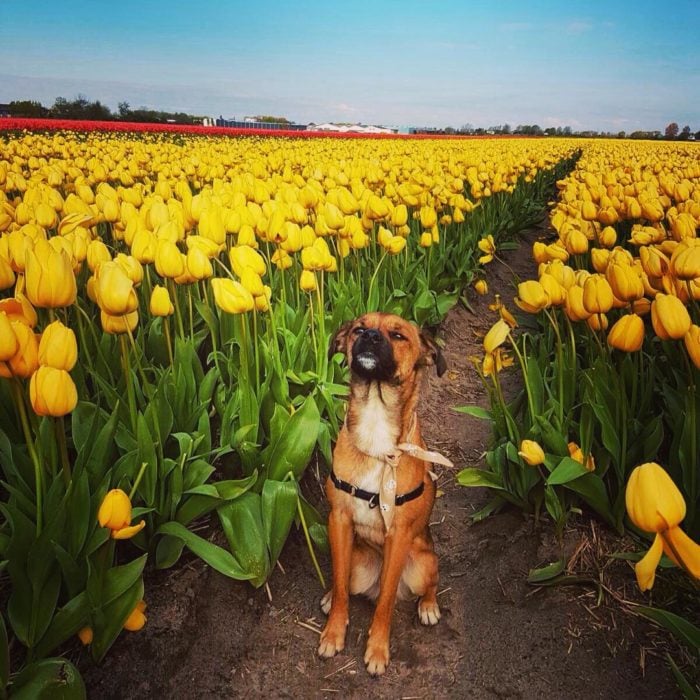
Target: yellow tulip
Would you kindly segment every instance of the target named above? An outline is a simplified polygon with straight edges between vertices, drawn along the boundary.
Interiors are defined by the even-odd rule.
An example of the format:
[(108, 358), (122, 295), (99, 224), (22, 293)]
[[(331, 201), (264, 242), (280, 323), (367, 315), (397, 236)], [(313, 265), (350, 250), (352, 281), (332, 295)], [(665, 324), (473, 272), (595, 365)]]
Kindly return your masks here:
[(394, 209), (391, 215), (391, 223), (394, 227), (398, 227), (405, 226), (408, 221), (408, 212), (407, 208), (405, 204), (398, 204)]
[(58, 417), (63, 416), (73, 411), (77, 404), (77, 391), (74, 383), (69, 373), (65, 370), (47, 366), (40, 366), (32, 375), (30, 380), (29, 391), (30, 402), (35, 413), (40, 416), (47, 416)]
[(516, 305), (523, 310), (529, 313), (536, 313), (549, 306), (550, 300), (546, 291), (539, 281), (533, 280), (528, 280), (518, 285), (518, 296), (515, 300)]
[(209, 258), (202, 248), (198, 246), (189, 247), (186, 257), (186, 267), (191, 276), (196, 280), (202, 280), (207, 279), (213, 276), (213, 267)]
[(616, 244), (617, 240), (617, 234), (615, 230), (612, 226), (605, 226), (601, 231), (598, 238), (600, 244), (605, 248), (612, 248)]
[(249, 291), (254, 297), (264, 293), (263, 283), (261, 278), (250, 266), (243, 269), (241, 276), (241, 283), (245, 289)]
[(95, 292), (98, 304), (102, 311), (113, 316), (119, 316), (133, 312), (138, 309), (139, 301), (131, 279), (127, 275), (123, 268), (115, 260), (101, 265), (97, 271)]
[(633, 314), (628, 314), (621, 317), (612, 327), (608, 333), (607, 342), (612, 347), (627, 352), (635, 352), (641, 349), (644, 338), (644, 324), (640, 316)]
[(691, 324), (691, 319), (686, 307), (678, 297), (668, 294), (658, 293), (651, 304), (651, 313), (652, 325), (658, 337), (663, 340), (683, 338), (690, 328)]
[(613, 305), (613, 292), (610, 285), (604, 277), (599, 275), (591, 275), (585, 282), (583, 286), (583, 304), (585, 308), (589, 313), (594, 314), (605, 313), (611, 309)]
[(0, 255), (0, 290), (4, 290), (13, 287), (16, 278), (14, 270), (7, 259)]
[(420, 218), (421, 226), (425, 229), (429, 229), (437, 224), (437, 214), (434, 208), (430, 206), (426, 205), (421, 207), (420, 212)]
[(53, 308), (69, 306), (74, 303), (77, 295), (77, 285), (71, 262), (70, 257), (65, 251), (57, 251), (46, 241), (40, 240), (35, 245), (33, 250), (27, 250), (26, 257), (25, 275), (26, 293), (29, 300), (34, 306), (45, 308)]
[(566, 297), (566, 289), (562, 287), (553, 275), (544, 272), (539, 278), (539, 281), (545, 292), (549, 298), (549, 301), (552, 306), (559, 306), (565, 303)]
[(114, 259), (114, 260), (122, 269), (132, 282), (135, 287), (139, 286), (143, 279), (144, 274), (142, 264), (133, 256), (122, 253), (118, 253)]
[(684, 344), (693, 364), (700, 370), (700, 326), (692, 324), (684, 337)]
[(149, 307), (151, 315), (161, 317), (171, 316), (174, 312), (174, 307), (168, 291), (166, 287), (157, 284), (153, 289), (150, 300)]
[(370, 221), (375, 221), (383, 219), (389, 215), (389, 208), (386, 202), (376, 194), (371, 194), (368, 198), (364, 210), (364, 214)]
[(154, 261), (156, 270), (160, 276), (174, 279), (181, 276), (186, 272), (186, 259), (175, 243), (167, 240), (158, 240)]
[(311, 292), (316, 291), (317, 287), (316, 277), (314, 272), (308, 269), (304, 269), (301, 273), (300, 280), (300, 287), (303, 291), (307, 292)]
[(116, 316), (109, 314), (101, 310), (100, 318), (103, 331), (110, 334), (121, 334), (134, 331), (138, 323), (139, 318), (138, 311), (134, 311), (124, 315)]
[(639, 248), (639, 258), (643, 269), (649, 277), (654, 277), (661, 278), (669, 271), (670, 261), (664, 253), (656, 247), (650, 246), (644, 246)]
[(669, 475), (660, 465), (652, 462), (641, 465), (635, 468), (630, 476), (626, 487), (625, 498), (626, 509), (631, 521), (640, 529), (650, 533), (656, 533), (653, 543), (646, 555), (634, 566), (639, 587), (643, 591), (650, 589), (654, 583), (656, 570), (663, 551), (677, 565), (683, 568), (696, 579), (700, 579), (700, 546), (689, 538), (679, 527), (686, 514), (686, 505), (682, 495)]
[(626, 302), (630, 302), (644, 297), (644, 287), (642, 281), (634, 267), (615, 263), (611, 263), (606, 269), (605, 276), (610, 286), (615, 297), (620, 300)]
[(229, 253), (229, 257), (232, 269), (241, 278), (244, 268), (249, 267), (257, 274), (261, 277), (265, 275), (266, 271), (266, 265), (263, 257), (252, 247), (245, 245), (239, 245), (230, 249)]
[(10, 323), (16, 342), (16, 353), (5, 362), (0, 363), (0, 376), (6, 378), (12, 377), (27, 378), (34, 373), (38, 366), (38, 344), (37, 337), (29, 326), (21, 320), (10, 319)]
[(100, 526), (108, 528), (113, 539), (127, 539), (132, 537), (145, 527), (145, 519), (136, 525), (131, 526), (132, 506), (128, 495), (122, 489), (112, 489), (105, 496), (98, 511), (98, 522)]
[(503, 369), (512, 366), (514, 361), (512, 357), (506, 353), (501, 348), (497, 348), (493, 353), (485, 353), (482, 364), (482, 373), (486, 376), (490, 376), (498, 373)]
[(0, 312), (4, 312), (10, 321), (20, 321), (31, 328), (36, 326), (38, 318), (35, 310), (26, 297), (22, 293), (17, 293), (14, 298), (8, 298), (0, 300)]
[(141, 228), (136, 231), (131, 243), (131, 253), (140, 263), (145, 264), (154, 262), (157, 248), (157, 240), (154, 234), (147, 229)]
[(141, 600), (137, 604), (133, 611), (129, 615), (123, 626), (125, 630), (135, 632), (141, 630), (144, 626), (147, 620), (145, 613), (146, 606), (145, 601)]
[(529, 466), (537, 466), (544, 463), (545, 459), (545, 455), (541, 446), (535, 441), (524, 439), (520, 445), (519, 455)]
[(671, 271), (678, 279), (687, 280), (692, 280), (700, 277), (700, 240), (694, 238), (683, 240), (675, 249), (671, 257), (670, 264)]
[(247, 289), (239, 282), (226, 278), (211, 278), (211, 285), (214, 295), (215, 302), (220, 309), (227, 313), (236, 314), (244, 313), (253, 310), (255, 305), (253, 297)]
[(581, 448), (574, 442), (569, 442), (568, 445), (569, 456), (574, 460), (580, 463), (590, 472), (595, 470), (595, 462), (592, 455), (588, 455), (585, 459)]
[(77, 634), (82, 644), (86, 646), (92, 643), (94, 635), (92, 628), (87, 626), (80, 629)]
[(594, 270), (599, 273), (602, 274), (606, 272), (610, 258), (610, 250), (603, 248), (593, 248), (591, 251), (591, 263)]
[(78, 351), (76, 337), (74, 331), (57, 320), (48, 325), (42, 333), (38, 348), (38, 361), (40, 365), (50, 366), (54, 368), (69, 371), (73, 368), (77, 360)]
[(589, 242), (586, 236), (580, 231), (572, 228), (566, 237), (564, 243), (566, 249), (570, 254), (575, 255), (585, 254), (588, 250)]
[(19, 347), (11, 322), (7, 315), (4, 311), (0, 311), (0, 362), (5, 362), (9, 360), (16, 354)]
[(406, 239), (401, 236), (392, 236), (388, 243), (387, 252), (391, 255), (397, 255), (405, 249), (406, 243)]
[(431, 247), (433, 243), (433, 239), (430, 232), (422, 232), (419, 243), (420, 247), (427, 248)]

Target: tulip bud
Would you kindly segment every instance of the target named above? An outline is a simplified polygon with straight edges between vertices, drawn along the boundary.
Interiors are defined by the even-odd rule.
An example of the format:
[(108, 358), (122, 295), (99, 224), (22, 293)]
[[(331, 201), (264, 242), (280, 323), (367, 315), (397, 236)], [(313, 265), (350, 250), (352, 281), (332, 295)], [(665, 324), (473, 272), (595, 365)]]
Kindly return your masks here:
[(405, 249), (406, 243), (406, 239), (401, 236), (394, 236), (388, 241), (387, 252), (391, 255), (397, 255)]
[(157, 246), (155, 256), (155, 263), (156, 271), (163, 277), (174, 278), (182, 276), (186, 270), (186, 259), (175, 243), (167, 240), (159, 240)]
[(29, 389), (30, 402), (35, 413), (40, 416), (49, 416), (58, 417), (63, 416), (73, 411), (77, 404), (77, 391), (74, 383), (69, 373), (65, 370), (47, 366), (41, 366), (32, 374)]
[[(7, 378), (13, 376), (23, 378), (28, 378), (34, 373), (38, 366), (38, 343), (37, 338), (32, 329), (25, 323), (19, 320), (10, 320), (11, 330), (16, 342), (16, 352), (4, 364), (0, 364), (0, 376)], [(6, 351), (9, 351), (12, 341), (8, 340)]]
[(658, 293), (652, 303), (651, 310), (652, 325), (658, 337), (663, 340), (683, 338), (690, 328), (691, 320), (687, 309), (678, 297), (668, 294)]
[(317, 286), (316, 277), (313, 271), (305, 269), (306, 270), (302, 270), (300, 278), (300, 287), (303, 291), (308, 292), (312, 292), (316, 290)]
[(628, 514), (633, 523), (639, 528), (647, 532), (660, 532), (669, 528), (679, 525), (685, 517), (686, 505), (682, 495), (669, 475), (661, 466), (653, 462), (644, 464), (635, 468), (629, 478), (625, 493), (625, 501)]
[(133, 611), (130, 614), (124, 624), (124, 630), (135, 632), (141, 630), (144, 626), (147, 620), (145, 613), (146, 606), (145, 601), (141, 600), (137, 604)]
[(523, 310), (529, 313), (536, 313), (549, 306), (550, 300), (546, 291), (539, 281), (533, 280), (528, 280), (518, 285), (518, 296), (515, 300), (516, 305)]
[(119, 334), (131, 332), (136, 328), (139, 319), (138, 310), (123, 315), (115, 316), (102, 311), (100, 315), (101, 323), (104, 332), (111, 334)]
[(11, 359), (17, 352), (19, 345), (10, 320), (4, 311), (0, 311), (0, 362), (5, 362)]
[(127, 275), (123, 268), (115, 261), (103, 263), (97, 270), (95, 291), (98, 305), (105, 313), (115, 316), (119, 316), (133, 312), (138, 308), (138, 298), (131, 279)]
[(700, 326), (694, 325), (693, 323), (684, 337), (684, 343), (687, 351), (694, 365), (700, 370)]
[(69, 371), (73, 368), (77, 360), (78, 349), (75, 333), (58, 320), (48, 325), (41, 336), (38, 348), (38, 358), (39, 364)]
[(52, 308), (68, 306), (74, 303), (77, 295), (77, 288), (75, 276), (69, 255), (64, 251), (56, 251), (47, 241), (39, 240), (35, 245), (33, 250), (27, 250), (26, 256), (25, 279), (27, 297), (33, 305), (45, 308)]
[(699, 239), (689, 238), (682, 241), (675, 249), (671, 257), (670, 266), (671, 271), (678, 279), (687, 280), (692, 280), (700, 277), (700, 243)]
[(621, 301), (628, 302), (644, 297), (644, 287), (641, 279), (634, 268), (628, 265), (624, 265), (613, 263), (607, 267), (605, 275), (615, 297)]
[(585, 281), (583, 288), (583, 305), (589, 313), (594, 314), (605, 313), (611, 309), (613, 304), (613, 294), (612, 289), (606, 279), (599, 275), (593, 275)]
[(535, 441), (525, 439), (521, 441), (520, 449), (518, 453), (521, 458), (530, 466), (537, 466), (544, 463), (545, 459), (545, 455), (541, 446)]
[(149, 307), (151, 315), (161, 317), (165, 317), (174, 314), (174, 307), (171, 301), (169, 293), (166, 287), (157, 284), (153, 289), (151, 296)]
[(608, 334), (607, 341), (611, 347), (627, 352), (635, 352), (641, 349), (644, 337), (644, 323), (638, 315), (634, 314), (628, 314), (623, 316), (613, 325)]
[(255, 306), (253, 296), (238, 282), (230, 279), (218, 278), (211, 278), (211, 285), (214, 295), (215, 302), (220, 309), (228, 313), (235, 314), (245, 313), (252, 310)]

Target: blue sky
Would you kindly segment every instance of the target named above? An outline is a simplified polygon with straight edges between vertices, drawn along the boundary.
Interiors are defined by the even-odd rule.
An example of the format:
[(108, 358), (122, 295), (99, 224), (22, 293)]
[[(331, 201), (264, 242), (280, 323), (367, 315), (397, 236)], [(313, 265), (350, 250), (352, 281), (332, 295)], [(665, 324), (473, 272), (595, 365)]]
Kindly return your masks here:
[(663, 128), (672, 121), (700, 130), (700, 0), (599, 0), (556, 2), (552, 0), (419, 2), (411, 0), (265, 2), (230, 0), (28, 0), (4, 4), (0, 24), (0, 102), (29, 97), (50, 106), (58, 95), (71, 99), (80, 93), (116, 109), (117, 103), (213, 116), (280, 115), (299, 122), (346, 121), (397, 125), (460, 126), (469, 122), (476, 126), (532, 124), (610, 131)]

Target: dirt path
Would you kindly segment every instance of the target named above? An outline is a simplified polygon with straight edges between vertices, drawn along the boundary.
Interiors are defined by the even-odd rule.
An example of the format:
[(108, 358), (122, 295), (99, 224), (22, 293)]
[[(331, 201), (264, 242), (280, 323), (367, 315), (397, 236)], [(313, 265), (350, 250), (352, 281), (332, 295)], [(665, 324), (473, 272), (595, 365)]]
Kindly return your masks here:
[[(440, 603), (444, 617), (435, 628), (425, 629), (418, 623), (413, 603), (399, 603), (394, 618), (391, 665), (381, 680), (368, 677), (362, 661), (372, 605), (363, 599), (352, 599), (346, 650), (331, 661), (315, 656), (323, 616), (318, 605), (322, 592), (301, 537), (293, 535), (281, 555), (281, 566), (270, 579), (271, 602), (265, 592), (224, 578), (195, 560), (173, 572), (154, 572), (147, 581), (148, 622), (142, 633), (122, 635), (98, 669), (84, 657), (81, 662), (91, 698), (315, 698), (665, 698), (678, 696), (664, 662), (654, 653), (645, 624), (606, 605), (596, 608), (596, 594), (589, 588), (531, 588), (525, 581), (528, 570), (562, 556), (549, 527), (534, 528), (533, 522), (510, 510), (473, 525), (468, 516), (486, 501), (486, 493), (456, 486), (453, 473), (443, 471), (438, 485), (442, 492), (433, 514), (433, 531), (441, 568)], [(460, 306), (451, 312), (440, 330), (450, 370), (440, 379), (430, 376), (422, 418), (427, 445), (448, 454), (459, 467), (478, 465), (490, 440), (489, 425), (452, 411), (452, 407), (469, 403), (487, 405), (483, 390), (468, 358), (480, 354), (482, 335), (494, 319), (487, 306), (493, 292), (510, 301), (514, 293), (512, 273), (496, 261), (489, 271), (489, 298), (470, 298), (474, 314)], [(567, 555), (594, 547), (597, 529), (588, 526), (567, 531), (563, 548)], [(503, 257), (523, 277), (530, 272), (528, 247), (539, 232), (531, 231), (521, 249)], [(628, 564), (617, 562), (619, 579), (632, 585), (633, 575)], [(331, 565), (326, 558), (321, 563), (328, 578)]]

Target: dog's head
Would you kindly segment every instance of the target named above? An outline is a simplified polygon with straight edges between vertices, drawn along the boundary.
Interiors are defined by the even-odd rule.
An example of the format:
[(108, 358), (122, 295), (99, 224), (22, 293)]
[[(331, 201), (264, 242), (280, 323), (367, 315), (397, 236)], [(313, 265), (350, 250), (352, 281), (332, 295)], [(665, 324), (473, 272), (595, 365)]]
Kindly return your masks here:
[(338, 352), (344, 353), (353, 374), (364, 380), (400, 383), (417, 369), (426, 366), (435, 366), (439, 377), (446, 371), (446, 363), (439, 348), (431, 337), (422, 332), (412, 323), (396, 315), (377, 312), (371, 312), (343, 325), (333, 337), (329, 350), (329, 357)]

